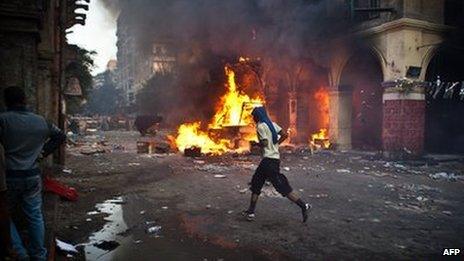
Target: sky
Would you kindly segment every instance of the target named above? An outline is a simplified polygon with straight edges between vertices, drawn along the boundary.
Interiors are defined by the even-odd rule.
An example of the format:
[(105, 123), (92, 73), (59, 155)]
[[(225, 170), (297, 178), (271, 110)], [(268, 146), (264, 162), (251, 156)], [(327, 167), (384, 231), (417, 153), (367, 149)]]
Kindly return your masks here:
[(93, 76), (105, 70), (107, 62), (111, 59), (116, 59), (116, 54), (117, 50), (116, 43), (117, 40), (116, 35), (116, 18), (111, 15), (103, 6), (101, 0), (91, 0), (88, 13), (86, 11), (87, 17), (85, 26), (77, 25), (70, 29), (73, 33), (67, 35), (69, 44), (76, 44), (81, 47), (91, 51), (92, 50), (98, 52), (94, 57), (95, 65), (96, 65), (92, 72)]

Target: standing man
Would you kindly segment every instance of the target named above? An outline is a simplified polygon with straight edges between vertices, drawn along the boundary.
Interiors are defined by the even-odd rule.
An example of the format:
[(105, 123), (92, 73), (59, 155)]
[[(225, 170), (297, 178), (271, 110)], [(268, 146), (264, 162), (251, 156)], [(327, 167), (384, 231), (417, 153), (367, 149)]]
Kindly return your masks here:
[(307, 222), (308, 212), (311, 206), (300, 199), (293, 191), (286, 177), (280, 173), (280, 159), (279, 146), (288, 136), (288, 134), (282, 131), (282, 128), (270, 120), (264, 107), (256, 107), (252, 112), (253, 119), (256, 123), (257, 132), (259, 144), (263, 151), (263, 157), (255, 173), (252, 178), (251, 185), (252, 194), (249, 208), (244, 213), (249, 221), (255, 220), (255, 209), (258, 198), (265, 181), (268, 180), (272, 183), (274, 187), (282, 196), (286, 197), (301, 208), (303, 223)]
[(42, 210), (42, 185), (41, 172), (37, 160), (50, 154), (62, 144), (66, 139), (65, 134), (59, 129), (55, 125), (47, 123), (44, 118), (27, 110), (26, 105), (26, 95), (22, 88), (15, 87), (9, 87), (4, 90), (4, 101), (8, 111), (0, 114), (0, 141), (4, 148), (5, 152), (7, 193), (9, 201), (10, 207), (19, 206), (23, 212), (28, 224), (28, 242), (27, 251), (24, 246), (15, 225), (11, 221), (11, 236), (12, 246), (19, 259), (46, 260), (47, 253), (44, 243), (44, 239), (45, 231)]

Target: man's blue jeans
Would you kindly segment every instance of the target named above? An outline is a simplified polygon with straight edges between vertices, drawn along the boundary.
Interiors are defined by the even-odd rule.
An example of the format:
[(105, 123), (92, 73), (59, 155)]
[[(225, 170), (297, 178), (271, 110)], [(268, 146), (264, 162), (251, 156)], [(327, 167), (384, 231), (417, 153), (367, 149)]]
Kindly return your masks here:
[(44, 245), (45, 230), (42, 209), (42, 181), (40, 176), (32, 176), (34, 177), (20, 178), (7, 178), (8, 197), (10, 206), (20, 206), (25, 216), (28, 223), (28, 232), (29, 238), (28, 251), (27, 251), (13, 222), (11, 222), (11, 229), (12, 245), (20, 259), (29, 257), (33, 260), (46, 260), (47, 251)]

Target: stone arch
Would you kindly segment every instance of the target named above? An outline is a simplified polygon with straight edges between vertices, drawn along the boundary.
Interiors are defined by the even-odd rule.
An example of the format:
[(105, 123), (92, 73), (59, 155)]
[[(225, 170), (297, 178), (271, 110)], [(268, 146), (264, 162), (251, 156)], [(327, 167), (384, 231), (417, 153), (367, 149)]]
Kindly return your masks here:
[(337, 53), (331, 61), (329, 75), (329, 83), (332, 88), (336, 88), (339, 87), (342, 73), (348, 63), (353, 57), (355, 55), (363, 50), (369, 50), (370, 54), (376, 57), (380, 66), (382, 71), (382, 75), (386, 75), (385, 74), (387, 63), (384, 55), (376, 45), (371, 43), (372, 44), (363, 45), (362, 47), (347, 51), (346, 49), (342, 52)]
[(420, 80), (424, 81), (425, 80), (427, 71), (431, 61), (436, 55), (439, 51), (439, 49), (440, 49), (438, 45), (433, 45), (428, 47), (424, 54), (422, 59), (421, 68), (423, 68), (421, 72), (420, 79)]
[(382, 122), (383, 112), (382, 101), (383, 89), (381, 85), (384, 79), (385, 61), (381, 52), (373, 45), (364, 45), (352, 51), (341, 71), (337, 90), (351, 96), (343, 103), (344, 108), (340, 108), (341, 111), (351, 111), (350, 115), (344, 115), (350, 119), (344, 119), (345, 122), (350, 121), (350, 138), (352, 147), (356, 149), (376, 150), (380, 150), (382, 146)]

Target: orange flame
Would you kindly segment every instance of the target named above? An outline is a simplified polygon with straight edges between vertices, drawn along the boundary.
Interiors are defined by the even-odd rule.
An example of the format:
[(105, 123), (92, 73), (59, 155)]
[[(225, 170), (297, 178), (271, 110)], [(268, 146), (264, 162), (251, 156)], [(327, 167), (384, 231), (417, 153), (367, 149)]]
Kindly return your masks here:
[[(222, 96), (218, 104), (216, 112), (210, 125), (211, 128), (219, 128), (223, 126), (244, 125), (250, 124), (252, 119), (249, 113), (244, 113), (245, 106), (243, 105), (250, 104), (263, 104), (264, 100), (259, 97), (251, 98), (247, 95), (239, 90), (238, 90), (235, 79), (235, 72), (227, 66), (225, 68), (225, 73), (227, 76), (227, 86), (228, 92), (223, 96)], [(243, 120), (243, 115), (245, 117)]]
[(319, 126), (323, 127), (316, 133), (312, 134), (309, 142), (312, 147), (319, 148), (329, 148), (330, 144), (328, 133), (329, 123), (329, 113), (330, 99), (328, 91), (324, 88), (320, 88), (314, 95), (314, 97), (318, 105), (319, 114), (321, 118), (320, 117)]
[[(221, 97), (216, 107), (216, 112), (211, 122), (208, 127), (211, 129), (219, 129), (226, 126), (245, 126), (252, 123), (252, 119), (249, 109), (261, 105), (265, 102), (262, 97), (257, 97), (251, 98), (246, 94), (238, 89), (235, 79), (235, 73), (229, 66), (225, 66), (225, 73), (228, 79), (226, 84), (227, 90), (226, 94)], [(181, 151), (194, 146), (201, 147), (203, 153), (209, 153), (219, 155), (229, 151), (233, 151), (242, 152), (247, 149), (242, 148), (231, 149), (232, 141), (225, 139), (216, 139), (210, 136), (207, 132), (200, 129), (201, 122), (183, 124), (178, 128), (177, 135), (174, 141), (177, 148)], [(248, 140), (256, 139), (256, 135), (253, 131), (253, 135), (242, 135), (243, 139)], [(246, 62), (250, 59), (241, 57), (238, 62)]]
[(330, 142), (328, 138), (328, 130), (324, 128), (322, 129), (320, 129), (319, 132), (315, 133), (311, 135), (310, 144), (312, 146), (316, 148), (329, 148), (330, 146)]
[(220, 154), (228, 150), (230, 143), (228, 140), (222, 139), (216, 141), (209, 137), (207, 132), (202, 131), (200, 128), (201, 122), (195, 122), (193, 123), (186, 123), (181, 125), (178, 129), (177, 135), (175, 139), (175, 143), (177, 147), (180, 151), (184, 151), (187, 148), (196, 147), (200, 147), (203, 153)]

